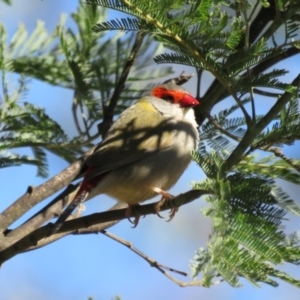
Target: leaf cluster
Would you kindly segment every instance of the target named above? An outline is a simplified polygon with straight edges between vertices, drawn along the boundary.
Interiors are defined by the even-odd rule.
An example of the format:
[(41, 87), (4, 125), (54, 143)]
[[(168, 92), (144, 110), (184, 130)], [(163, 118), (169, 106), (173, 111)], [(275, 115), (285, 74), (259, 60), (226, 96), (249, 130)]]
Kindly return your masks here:
[[(213, 229), (209, 240), (207, 249), (199, 248), (191, 264), (192, 275), (195, 279), (201, 272), (204, 286), (211, 286), (218, 277), (222, 278), (235, 287), (240, 286), (239, 278), (243, 277), (257, 286), (260, 281), (277, 287), (278, 283), (275, 279), (281, 279), (300, 287), (300, 282), (294, 279), (287, 274), (279, 270), (275, 266), (286, 262), (294, 264), (300, 264), (300, 256), (299, 238), (295, 238), (289, 243), (289, 238), (280, 227), (288, 210), (300, 217), (300, 206), (294, 201), (270, 178), (264, 167), (258, 168), (262, 161), (255, 164), (256, 168), (250, 171), (245, 163), (244, 170), (240, 165), (225, 178), (221, 178), (219, 172), (221, 163), (224, 158), (217, 154), (213, 155), (194, 153), (194, 158), (202, 167), (208, 177), (206, 180), (194, 184), (194, 189), (206, 189), (213, 192), (205, 200), (211, 205), (202, 210), (203, 214), (211, 219)], [(274, 175), (275, 179), (283, 174), (279, 170), (278, 176)], [(300, 179), (299, 174), (296, 181)]]

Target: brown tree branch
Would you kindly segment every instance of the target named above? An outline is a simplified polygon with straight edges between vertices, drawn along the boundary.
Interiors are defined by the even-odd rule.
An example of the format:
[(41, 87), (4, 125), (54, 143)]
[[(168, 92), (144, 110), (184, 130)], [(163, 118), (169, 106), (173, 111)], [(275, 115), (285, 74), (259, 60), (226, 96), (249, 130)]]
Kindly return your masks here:
[[(201, 105), (195, 107), (195, 113), (197, 122), (200, 126), (204, 122), (205, 118), (202, 111), (210, 112), (213, 107), (218, 103), (225, 99), (226, 97), (230, 96), (227, 90), (216, 80), (215, 80), (208, 89), (205, 94), (201, 100)], [(251, 76), (253, 77), (263, 72), (268, 69), (274, 65), (291, 57), (300, 53), (300, 49), (292, 47), (281, 53), (276, 56), (264, 61), (251, 69), (250, 72)]]
[[(282, 14), (278, 9), (277, 2), (274, 0), (269, 0), (270, 6), (268, 7), (261, 7), (257, 15), (251, 22), (249, 33), (249, 44), (254, 43), (268, 25), (268, 31), (263, 33), (271, 37), (276, 31), (286, 20), (289, 17), (290, 18), (297, 13), (297, 10), (288, 8), (288, 17), (286, 14)], [(200, 125), (205, 121), (205, 116), (201, 113), (204, 111), (210, 112), (216, 103), (218, 103), (230, 95), (225, 87), (215, 78), (201, 100), (201, 106), (195, 107), (195, 111), (197, 123)], [(263, 72), (277, 63), (300, 53), (299, 49), (295, 47), (290, 47), (285, 51), (257, 65), (251, 69), (251, 76), (255, 76)], [(243, 37), (236, 49), (241, 49), (245, 45)], [(276, 20), (276, 26), (269, 26), (270, 23), (275, 22)]]
[[(189, 275), (187, 273), (170, 268), (159, 263), (143, 253), (141, 251), (134, 247), (132, 243), (120, 238), (115, 235), (104, 230), (105, 231), (101, 231), (101, 233), (110, 238), (118, 242), (126, 247), (135, 253), (149, 263), (151, 267), (154, 267), (169, 279), (181, 287), (196, 286), (203, 286), (204, 284), (203, 280), (200, 280), (188, 282), (184, 282), (179, 280), (168, 273), (167, 271), (173, 272), (181, 275), (185, 276)], [(221, 279), (214, 282), (212, 285), (216, 285), (225, 280)]]
[[(126, 212), (127, 209), (122, 209), (112, 210), (104, 212), (92, 214), (88, 216), (81, 217), (66, 221), (57, 233), (50, 237), (48, 235), (53, 225), (52, 222), (35, 230), (20, 240), (10, 247), (0, 252), (0, 264), (20, 253), (30, 250), (36, 249), (46, 245), (62, 237), (62, 234), (71, 234), (75, 233), (77, 234), (89, 232), (90, 234), (92, 229), (95, 230), (95, 233), (105, 229), (120, 220), (127, 219)], [(173, 199), (165, 202), (161, 209), (161, 211), (167, 210), (175, 207), (179, 207), (193, 201), (206, 194), (211, 194), (213, 191), (201, 190), (192, 190), (182, 194), (181, 194)], [(156, 214), (156, 203), (152, 203), (150, 204), (144, 205), (137, 207), (136, 212), (141, 215)], [(120, 206), (115, 206), (111, 209), (114, 209)], [(99, 227), (99, 224), (103, 224), (103, 227)], [(134, 213), (132, 213), (132, 217), (134, 217)]]
[(63, 210), (63, 208), (71, 202), (73, 198), (72, 195), (77, 189), (78, 185), (73, 185), (71, 184), (61, 193), (56, 197), (47, 205), (38, 212), (28, 220), (24, 223), (18, 227), (12, 230), (8, 230), (4, 232), (5, 236), (0, 239), (1, 240), (0, 247), (0, 252), (12, 245), (38, 228), (46, 222), (56, 216), (60, 215)]
[[(223, 165), (223, 173), (229, 170), (238, 162), (240, 158), (258, 134), (278, 115), (283, 108), (292, 98), (293, 94), (289, 92), (285, 92), (278, 100), (265, 116), (253, 127), (249, 128), (239, 144), (234, 150)], [(293, 80), (292, 85), (296, 87), (300, 87), (300, 72), (297, 77)]]
[(284, 155), (281, 149), (279, 148), (271, 148), (266, 151), (268, 151), (272, 152), (276, 156), (280, 158), (287, 163), (297, 171), (300, 173), (300, 165), (296, 163), (291, 159)]
[[(82, 228), (87, 228), (93, 225), (98, 224), (104, 222), (127, 219), (126, 213), (127, 209), (119, 209), (121, 210), (116, 210), (100, 213), (91, 214), (91, 215), (79, 218), (75, 220), (65, 222), (64, 224), (58, 232), (59, 233), (67, 231), (72, 232), (76, 231)], [(202, 190), (192, 190), (185, 193), (181, 194), (177, 196), (173, 199), (165, 202), (161, 207), (161, 211), (171, 209), (185, 205), (197, 199), (203, 195), (212, 193), (212, 191)], [(156, 214), (156, 203), (152, 203), (139, 206), (135, 210), (130, 216), (135, 218), (135, 213), (142, 215)]]
[(119, 99), (120, 95), (123, 90), (130, 71), (134, 63), (138, 53), (142, 45), (144, 38), (146, 34), (143, 32), (138, 32), (130, 54), (125, 65), (121, 74), (118, 82), (115, 87), (114, 92), (107, 107), (103, 107), (103, 118), (102, 122), (98, 126), (98, 130), (101, 134), (103, 138), (112, 124), (114, 113), (115, 108)]
[(26, 193), (18, 199), (16, 201), (0, 214), (0, 233), (3, 233), (6, 229), (9, 226), (18, 219), (24, 214), (37, 204), (69, 184), (76, 178), (83, 166), (86, 158), (94, 149), (93, 146), (88, 152), (57, 175), (47, 181), (41, 185), (37, 187), (28, 187)]
[(184, 272), (176, 270), (177, 269), (170, 268), (159, 263), (148, 256), (133, 246), (133, 243), (125, 240), (113, 234), (106, 231), (107, 230), (102, 230), (101, 233), (106, 236), (123, 245), (145, 260), (150, 264), (150, 266), (155, 268), (164, 273), (164, 270), (166, 270), (185, 276), (189, 275), (188, 274)]
[(241, 138), (231, 133), (223, 128), (211, 115), (207, 113), (206, 115), (210, 123), (217, 129), (222, 133), (232, 139), (239, 142), (242, 140)]
[[(78, 230), (74, 232), (65, 232), (49, 236), (46, 237), (38, 241), (36, 245), (29, 247), (25, 252), (29, 251), (36, 250), (47, 245), (56, 241), (70, 234), (78, 235), (81, 234), (89, 234), (93, 233), (96, 234), (114, 225), (120, 221), (118, 220), (113, 220), (115, 221), (111, 221), (94, 225), (88, 228), (83, 228)], [(120, 209), (127, 207), (127, 204), (121, 203), (116, 203), (115, 205), (111, 207), (108, 211)], [(67, 220), (70, 221), (70, 220), (74, 220), (80, 217), (81, 216), (76, 213), (74, 214), (69, 216)]]

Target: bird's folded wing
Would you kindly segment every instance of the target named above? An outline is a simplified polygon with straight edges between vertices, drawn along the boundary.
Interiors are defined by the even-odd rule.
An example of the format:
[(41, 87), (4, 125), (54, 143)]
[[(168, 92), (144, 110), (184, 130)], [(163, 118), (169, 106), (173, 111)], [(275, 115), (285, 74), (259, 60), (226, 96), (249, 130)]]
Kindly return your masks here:
[[(116, 122), (111, 128), (106, 139), (96, 148), (94, 152), (87, 160), (87, 166), (93, 166), (93, 170), (90, 174), (91, 179), (93, 177), (126, 165), (139, 160), (171, 146), (175, 133), (174, 120), (167, 119), (150, 104), (142, 99), (120, 116)], [(132, 112), (134, 109), (134, 115)]]

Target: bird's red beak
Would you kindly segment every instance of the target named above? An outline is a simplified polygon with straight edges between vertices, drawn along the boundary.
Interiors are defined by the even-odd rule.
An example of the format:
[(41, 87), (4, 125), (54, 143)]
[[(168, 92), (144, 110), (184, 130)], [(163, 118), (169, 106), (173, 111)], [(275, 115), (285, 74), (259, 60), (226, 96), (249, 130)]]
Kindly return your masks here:
[(199, 105), (199, 104), (198, 100), (197, 100), (189, 94), (185, 94), (183, 98), (181, 99), (180, 104), (181, 107), (191, 107)]

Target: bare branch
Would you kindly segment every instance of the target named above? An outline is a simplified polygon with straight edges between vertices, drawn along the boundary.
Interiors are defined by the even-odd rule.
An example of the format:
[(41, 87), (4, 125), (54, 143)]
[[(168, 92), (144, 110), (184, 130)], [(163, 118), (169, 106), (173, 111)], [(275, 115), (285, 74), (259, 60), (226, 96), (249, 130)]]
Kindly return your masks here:
[(0, 215), (0, 232), (3, 233), (7, 228), (9, 226), (18, 219), (24, 214), (37, 204), (69, 184), (74, 180), (79, 173), (84, 164), (86, 157), (95, 149), (93, 147), (80, 158), (57, 175), (47, 181), (41, 185), (37, 187), (29, 187), (24, 195), (18, 199), (10, 206), (4, 211)]
[(98, 126), (98, 130), (104, 137), (106, 133), (110, 127), (112, 123), (115, 108), (119, 99), (120, 95), (124, 88), (126, 80), (138, 54), (143, 42), (143, 40), (146, 34), (142, 32), (138, 32), (130, 54), (121, 74), (118, 83), (117, 83), (113, 94), (107, 107), (103, 107), (103, 118), (102, 122)]
[[(72, 234), (76, 235), (81, 234), (88, 234), (93, 233), (95, 234), (100, 232), (114, 225), (120, 221), (118, 220), (116, 221), (112, 221), (99, 224), (97, 224), (88, 228), (86, 228), (80, 229), (72, 233)], [(45, 246), (58, 240), (62, 238), (67, 235), (71, 234), (70, 232), (65, 232), (63, 233), (56, 234), (54, 235), (48, 236), (38, 241), (36, 245), (28, 248), (25, 252), (35, 250)], [(120, 209), (127, 207), (127, 204), (121, 203), (116, 203), (115, 205), (111, 207), (108, 211)], [(79, 215), (78, 214), (74, 214), (70, 216), (69, 215), (68, 220), (73, 220), (79, 217)]]
[[(239, 144), (231, 154), (223, 166), (223, 171), (227, 171), (238, 162), (240, 158), (258, 134), (277, 116), (282, 109), (292, 98), (293, 94), (287, 91), (283, 94), (269, 111), (256, 125), (251, 128), (249, 128), (243, 138)], [(300, 72), (297, 77), (293, 81), (291, 85), (298, 87), (300, 86)]]
[(240, 140), (241, 142), (241, 138), (237, 136), (234, 135), (223, 128), (209, 113), (206, 113), (206, 115), (208, 119), (211, 123), (212, 124), (213, 124), (216, 129), (217, 129), (222, 133), (232, 139), (239, 142)]
[(77, 90), (75, 90), (74, 93), (72, 104), (72, 112), (75, 125), (76, 128), (80, 136), (81, 135), (83, 134), (83, 132), (80, 127), (79, 121), (77, 117), (77, 113), (76, 111), (78, 106), (77, 95)]
[[(204, 97), (202, 97), (201, 106), (195, 106), (195, 113), (197, 122), (200, 126), (204, 122), (205, 118), (202, 112), (205, 111), (211, 111), (212, 107), (217, 103), (223, 100), (230, 95), (226, 89), (215, 79), (206, 92)], [(251, 69), (251, 76), (253, 77), (263, 72), (268, 69), (274, 65), (300, 53), (299, 49), (295, 47), (292, 47), (282, 52), (276, 56), (272, 57), (271, 58), (260, 63), (256, 66)]]
[(157, 268), (159, 271), (164, 272), (163, 269), (166, 270), (185, 276), (189, 275), (188, 274), (184, 272), (176, 270), (177, 269), (170, 268), (159, 263), (148, 256), (133, 246), (133, 243), (125, 240), (113, 234), (106, 231), (107, 230), (102, 230), (101, 233), (119, 243), (125, 246), (149, 263), (151, 267)]
[[(146, 255), (136, 248), (134, 247), (132, 243), (120, 238), (115, 235), (104, 230), (101, 233), (110, 238), (118, 242), (128, 248), (146, 261), (150, 264), (150, 266), (155, 268), (159, 271), (169, 279), (181, 287), (196, 286), (203, 286), (203, 280), (194, 281), (188, 282), (183, 282), (174, 277), (167, 272), (168, 271), (176, 273), (185, 276), (189, 275), (188, 274), (184, 272), (176, 270), (177, 269), (170, 268), (159, 263), (153, 259)], [(220, 283), (224, 280), (220, 280), (216, 281), (211, 285), (215, 285)]]
[[(204, 286), (204, 282), (201, 279), (196, 281), (186, 282), (181, 281), (172, 276), (168, 273), (166, 271), (162, 270), (162, 273), (169, 279), (175, 283), (179, 286), (181, 287), (196, 286)], [(225, 280), (221, 279), (217, 281), (216, 281), (211, 284), (211, 286), (219, 284)]]
[(290, 159), (286, 156), (285, 156), (280, 148), (271, 148), (267, 150), (273, 152), (275, 156), (279, 157), (286, 162), (296, 170), (300, 173), (300, 165), (296, 163), (294, 163), (292, 159)]
[[(91, 233), (93, 228), (95, 233), (105, 229), (110, 226), (123, 219), (127, 219), (126, 212), (127, 209), (117, 209), (122, 204), (118, 204), (111, 209), (115, 209), (105, 212), (92, 214), (88, 216), (81, 217), (66, 221), (57, 233), (52, 237), (48, 238), (48, 235), (53, 225), (52, 222), (46, 225), (37, 229), (20, 240), (10, 247), (0, 253), (0, 264), (18, 254), (29, 250), (33, 250), (52, 242), (56, 240), (56, 235), (60, 238), (62, 233), (70, 234)], [(201, 190), (191, 190), (174, 198), (174, 199), (167, 201), (162, 205), (161, 210), (162, 211), (182, 206), (193, 201), (206, 194), (211, 194), (213, 191)], [(143, 205), (136, 208), (135, 212), (131, 214), (132, 218), (136, 212), (141, 215), (156, 214), (156, 203), (150, 203), (152, 204)], [(105, 228), (100, 229), (99, 224), (103, 224)], [(114, 221), (114, 223), (110, 222)]]
[(6, 237), (2, 237), (0, 245), (0, 252), (12, 245), (38, 228), (49, 220), (56, 216), (60, 215), (63, 210), (63, 208), (71, 202), (73, 198), (73, 195), (77, 192), (78, 184), (76, 185), (70, 185), (61, 193), (56, 197), (47, 205), (38, 212), (28, 220), (17, 228), (13, 230), (4, 232), (5, 236)]
[[(82, 228), (87, 228), (93, 225), (101, 223), (110, 221), (127, 219), (126, 213), (127, 209), (119, 209), (105, 212), (92, 214), (88, 216), (82, 217), (75, 220), (65, 222), (64, 224), (58, 232), (58, 233), (67, 231), (72, 232), (76, 231)], [(181, 206), (191, 202), (197, 199), (203, 195), (212, 193), (212, 191), (202, 190), (192, 190), (185, 193), (181, 194), (177, 196), (173, 199), (165, 202), (161, 207), (161, 212), (169, 209), (177, 208)], [(135, 218), (135, 213), (142, 215), (157, 214), (156, 203), (149, 204), (138, 206), (135, 210), (130, 216)]]

